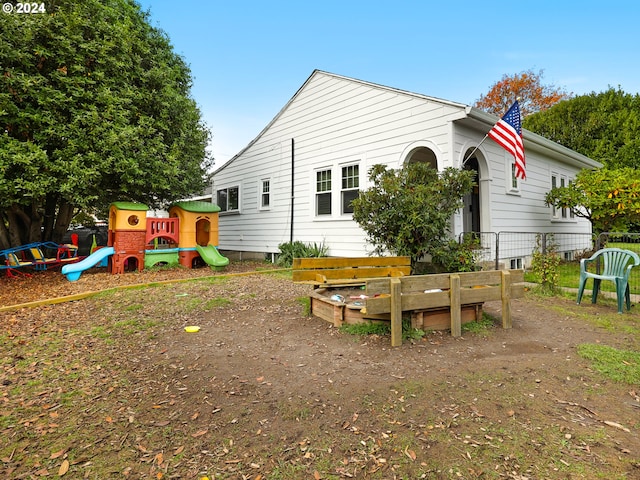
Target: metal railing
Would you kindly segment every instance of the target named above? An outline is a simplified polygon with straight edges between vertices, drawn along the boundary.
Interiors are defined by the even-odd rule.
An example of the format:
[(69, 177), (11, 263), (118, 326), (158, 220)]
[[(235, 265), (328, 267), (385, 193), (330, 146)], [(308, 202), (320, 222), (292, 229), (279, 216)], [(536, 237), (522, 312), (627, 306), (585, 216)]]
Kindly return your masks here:
[[(574, 269), (577, 273), (576, 282), (579, 277), (579, 259), (590, 257), (596, 250), (607, 247), (616, 247), (631, 250), (640, 254), (640, 233), (630, 233), (608, 232), (595, 236), (588, 233), (528, 232), (502, 232), (468, 232), (460, 234), (458, 241), (462, 242), (472, 240), (478, 245), (476, 252), (476, 261), (483, 270), (518, 269), (529, 270), (534, 253), (539, 252), (544, 254), (552, 250), (559, 255), (562, 267), (571, 276)], [(632, 293), (640, 293), (640, 267), (633, 269), (629, 282)]]
[(460, 242), (473, 239), (478, 243), (477, 258), (483, 269), (526, 268), (530, 265), (534, 252), (538, 251), (544, 254), (552, 245), (563, 261), (571, 261), (582, 258), (594, 250), (594, 243), (593, 236), (588, 233), (523, 232), (514, 232), (503, 231), (499, 232), (469, 232), (459, 235)]

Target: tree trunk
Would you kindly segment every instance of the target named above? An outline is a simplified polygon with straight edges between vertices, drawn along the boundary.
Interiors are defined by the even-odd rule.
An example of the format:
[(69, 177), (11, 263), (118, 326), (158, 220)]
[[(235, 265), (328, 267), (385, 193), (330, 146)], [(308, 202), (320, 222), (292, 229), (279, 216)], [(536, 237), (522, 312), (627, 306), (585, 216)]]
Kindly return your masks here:
[(9, 231), (7, 227), (7, 217), (3, 211), (0, 215), (0, 250), (9, 249), (11, 246), (9, 235)]
[(43, 241), (42, 228), (43, 217), (40, 211), (39, 203), (31, 203), (31, 211), (28, 234), (28, 243), (37, 242)]
[(44, 211), (43, 232), (43, 239), (51, 239), (53, 236), (53, 232), (55, 223), (56, 215), (56, 203), (57, 197), (52, 196), (48, 195), (45, 201)]
[(8, 223), (9, 242), (11, 247), (16, 247), (24, 244), (26, 239), (25, 226), (25, 222), (28, 222), (28, 218), (20, 208), (14, 203), (6, 212)]
[(53, 231), (52, 240), (57, 243), (61, 243), (67, 231), (75, 212), (74, 206), (64, 201), (61, 201), (55, 221), (55, 225)]

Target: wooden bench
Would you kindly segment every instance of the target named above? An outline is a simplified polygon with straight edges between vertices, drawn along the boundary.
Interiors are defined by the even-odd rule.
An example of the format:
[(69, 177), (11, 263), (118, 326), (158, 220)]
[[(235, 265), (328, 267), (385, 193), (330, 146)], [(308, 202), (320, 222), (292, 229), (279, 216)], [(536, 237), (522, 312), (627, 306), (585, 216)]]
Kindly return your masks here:
[(502, 328), (511, 328), (512, 324), (510, 299), (524, 296), (524, 270), (502, 270), (500, 271), (489, 271), (424, 275), (385, 279), (374, 279), (366, 281), (366, 295), (365, 308), (367, 314), (378, 314), (391, 313), (391, 346), (399, 346), (402, 342), (402, 312), (417, 312), (440, 307), (449, 307), (452, 336), (461, 336), (461, 312), (463, 305), (471, 305), (498, 300), (502, 301)]
[(316, 288), (320, 286), (330, 286), (364, 284), (367, 279), (383, 277), (398, 277), (407, 276), (411, 274), (410, 257), (406, 256), (395, 256), (391, 257), (331, 257), (309, 258), (293, 258), (293, 281), (297, 283), (313, 284)]

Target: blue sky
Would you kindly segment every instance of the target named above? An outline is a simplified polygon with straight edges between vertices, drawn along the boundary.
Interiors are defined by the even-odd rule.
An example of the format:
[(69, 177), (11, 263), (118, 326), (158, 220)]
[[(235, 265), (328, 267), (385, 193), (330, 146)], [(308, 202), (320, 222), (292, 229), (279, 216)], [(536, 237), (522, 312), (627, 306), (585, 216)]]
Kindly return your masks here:
[(637, 32), (640, 4), (635, 1), (581, 2), (579, 6), (567, 1), (503, 2), (405, 0), (387, 1), (339, 0), (302, 1), (266, 0), (140, 0), (141, 9), (150, 11), (150, 24), (167, 32), (176, 53), (185, 57), (194, 78), (192, 93), (213, 136), (211, 148), (217, 168), (247, 145), (279, 111), (311, 74), (316, 69), (470, 105), (505, 75), (513, 75), (528, 70), (543, 71), (542, 84), (555, 86), (577, 95), (603, 91), (612, 86), (632, 94), (640, 93), (640, 36)]

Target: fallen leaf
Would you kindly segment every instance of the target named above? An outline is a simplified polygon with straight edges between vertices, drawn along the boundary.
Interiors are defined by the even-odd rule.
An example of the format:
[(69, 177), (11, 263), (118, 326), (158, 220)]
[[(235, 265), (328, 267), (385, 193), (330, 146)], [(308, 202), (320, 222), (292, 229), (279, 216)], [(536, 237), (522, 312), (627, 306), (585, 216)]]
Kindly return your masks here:
[(191, 420), (196, 420), (198, 418), (199, 414), (199, 412), (196, 412), (192, 415)]
[(320, 474), (316, 469), (313, 474), (314, 475), (314, 479), (317, 480), (321, 480), (321, 476)]
[(194, 438), (196, 438), (206, 434), (208, 431), (208, 429), (203, 429), (205, 430), (201, 430), (191, 435)]
[(404, 451), (405, 455), (411, 459), (411, 460), (415, 461), (417, 457), (415, 452), (412, 450), (408, 450), (408, 447), (406, 447)]
[(609, 421), (605, 420), (604, 423), (609, 426), (622, 430), (628, 433), (630, 433), (630, 430), (627, 428), (618, 423), (611, 421)]
[(52, 459), (55, 459), (60, 457), (64, 454), (66, 450), (64, 449), (57, 452), (52, 453), (50, 457), (48, 458)]
[(64, 475), (68, 472), (70, 465), (68, 460), (64, 460), (61, 465), (58, 472), (58, 476), (62, 476)]
[(178, 447), (174, 452), (174, 456), (177, 455), (178, 455), (184, 451), (185, 447), (183, 444), (182, 446)]
[(155, 460), (157, 464), (157, 465), (161, 465), (163, 462), (164, 461), (163, 454), (164, 453), (160, 452), (155, 456)]

